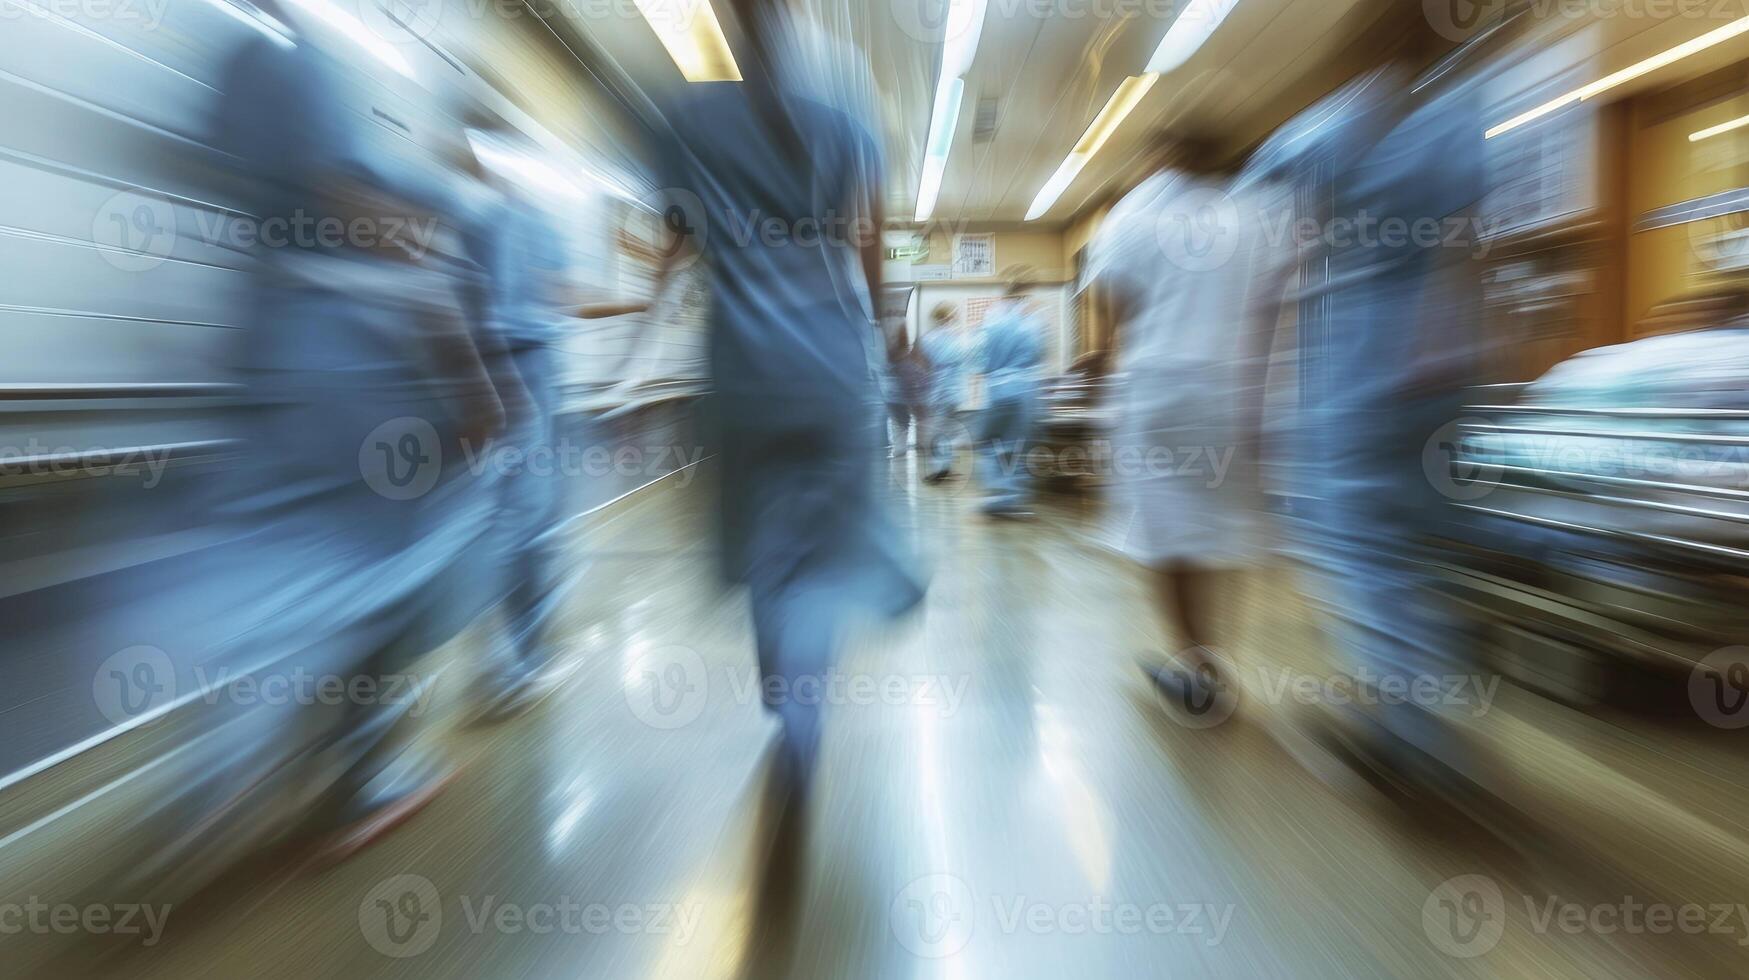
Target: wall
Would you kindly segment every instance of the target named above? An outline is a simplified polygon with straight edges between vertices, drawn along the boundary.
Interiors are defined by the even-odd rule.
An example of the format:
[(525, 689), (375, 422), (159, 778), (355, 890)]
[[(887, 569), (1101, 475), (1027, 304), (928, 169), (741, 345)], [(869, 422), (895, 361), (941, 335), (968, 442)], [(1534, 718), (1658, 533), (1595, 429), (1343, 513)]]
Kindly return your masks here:
[[(1749, 87), (1740, 68), (1721, 76), (1713, 76), (1659, 95), (1640, 98), (1633, 103), (1627, 202), (1630, 225), (1646, 212), (1740, 187), (1748, 181), (1742, 163), (1749, 160), (1749, 130), (1742, 130), (1692, 144), (1689, 134), (1749, 114)], [(1637, 335), (1636, 325), (1657, 305), (1695, 289), (1698, 275), (1705, 270), (1695, 246), (1725, 225), (1714, 219), (1628, 234), (1625, 314), (1631, 335)]]

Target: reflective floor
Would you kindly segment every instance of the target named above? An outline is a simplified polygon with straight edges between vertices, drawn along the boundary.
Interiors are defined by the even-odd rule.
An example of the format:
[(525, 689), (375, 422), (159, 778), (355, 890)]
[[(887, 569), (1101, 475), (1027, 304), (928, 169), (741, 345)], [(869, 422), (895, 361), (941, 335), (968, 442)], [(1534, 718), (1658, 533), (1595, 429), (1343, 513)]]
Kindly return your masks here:
[[(924, 609), (893, 629), (859, 633), (825, 698), (830, 712), (794, 977), (1119, 977), (1728, 976), (1742, 960), (1731, 937), (1569, 935), (1543, 917), (1550, 897), (1562, 902), (1598, 885), (1560, 860), (1403, 818), (1386, 803), (1300, 759), (1279, 711), (1247, 705), (1234, 719), (1201, 730), (1181, 724), (1155, 701), (1134, 663), (1165, 643), (1134, 571), (1102, 549), (1088, 519), (1049, 508), (1033, 523), (991, 523), (975, 515), (973, 487), (921, 488), (905, 462), (893, 474), (901, 523), (933, 561), (933, 587)], [(717, 591), (708, 549), (707, 481), (671, 479), (614, 508), (577, 543), (593, 556), (560, 624), (576, 672), (533, 712), (496, 726), (468, 724), (451, 711), (440, 734), (462, 766), (451, 789), (405, 827), (338, 867), (267, 860), (173, 911), (160, 943), (96, 949), (73, 968), (112, 976), (731, 977), (743, 968), (754, 868), (752, 804), (772, 729), (758, 706), (747, 621), (740, 598)], [(1242, 656), (1287, 661), (1317, 658), (1319, 641), (1281, 569), (1254, 582), (1231, 644)], [(1444, 881), (1481, 874), (1501, 892), (1496, 915), (1456, 928)], [(1729, 876), (1736, 845), (1723, 836), (1703, 863)], [(1532, 740), (1549, 727), (1518, 720), (1501, 737)], [(1650, 852), (1618, 855), (1628, 864), (1658, 864)], [(1559, 778), (1586, 779), (1576, 761)], [(1603, 823), (1590, 842), (1610, 849)], [(1606, 752), (1594, 738), (1584, 758)]]

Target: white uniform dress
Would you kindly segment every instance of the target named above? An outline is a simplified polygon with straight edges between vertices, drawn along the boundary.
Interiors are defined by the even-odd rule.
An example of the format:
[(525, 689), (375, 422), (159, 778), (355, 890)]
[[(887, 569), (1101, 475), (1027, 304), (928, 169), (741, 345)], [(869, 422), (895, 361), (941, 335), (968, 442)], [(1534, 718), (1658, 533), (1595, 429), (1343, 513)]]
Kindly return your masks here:
[(1257, 333), (1272, 329), (1294, 260), (1289, 213), (1275, 195), (1258, 188), (1232, 193), (1220, 183), (1166, 170), (1147, 180), (1114, 207), (1092, 245), (1090, 276), (1129, 308), (1117, 338), (1124, 407), (1113, 458), (1117, 490), (1115, 516), (1124, 550), (1136, 561), (1152, 566), (1186, 561), (1208, 568), (1248, 564), (1258, 551), (1256, 462), (1243, 408), (1257, 401), (1268, 340)]

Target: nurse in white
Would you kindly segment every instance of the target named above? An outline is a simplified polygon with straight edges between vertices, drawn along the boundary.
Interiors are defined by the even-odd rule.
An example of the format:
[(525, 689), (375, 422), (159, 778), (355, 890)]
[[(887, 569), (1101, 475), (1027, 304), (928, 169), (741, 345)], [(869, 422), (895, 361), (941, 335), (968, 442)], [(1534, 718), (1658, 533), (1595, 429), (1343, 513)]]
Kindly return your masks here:
[(1110, 294), (1122, 384), (1122, 416), (1115, 454), (1117, 506), (1126, 553), (1153, 572), (1159, 601), (1183, 648), (1174, 666), (1147, 665), (1152, 677), (1193, 709), (1206, 710), (1221, 686), (1215, 632), (1224, 601), (1236, 584), (1234, 573), (1252, 563), (1259, 551), (1259, 499), (1255, 457), (1267, 353), (1294, 255), (1290, 241), (1271, 242), (1266, 214), (1278, 214), (1279, 206), (1261, 189), (1238, 192), (1216, 177), (1168, 168), (1147, 179), (1113, 208), (1093, 244), (1089, 279)]

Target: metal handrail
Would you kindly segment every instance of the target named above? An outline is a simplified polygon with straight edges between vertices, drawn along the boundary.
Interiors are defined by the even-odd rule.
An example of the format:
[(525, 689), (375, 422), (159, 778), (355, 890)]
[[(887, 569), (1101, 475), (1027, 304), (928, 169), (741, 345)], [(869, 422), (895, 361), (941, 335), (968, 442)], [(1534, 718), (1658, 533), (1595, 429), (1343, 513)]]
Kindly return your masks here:
[(1627, 418), (1649, 418), (1749, 420), (1749, 410), (1727, 409), (1685, 409), (1638, 407), (1610, 408), (1549, 406), (1545, 405), (1475, 405), (1464, 408), (1465, 413), (1487, 414), (1494, 413), (1513, 413), (1566, 416), (1593, 416)]
[(1481, 424), (1470, 423), (1459, 426), (1462, 431), (1478, 433), (1508, 435), (1543, 435), (1567, 437), (1599, 438), (1616, 440), (1682, 442), (1716, 445), (1749, 446), (1749, 436), (1687, 433), (1635, 432), (1614, 432), (1593, 430)]
[[(1749, 491), (1699, 485), (1667, 483), (1661, 481), (1557, 470), (1473, 461), (1463, 461), (1465, 465), (1505, 473), (1596, 483), (1613, 486), (1749, 502)], [(1518, 483), (1500, 483), (1504, 488), (1530, 489)], [(1459, 477), (1473, 483), (1489, 482)]]
[(176, 443), (41, 454), (11, 458), (0, 457), (0, 482), (10, 483), (90, 478), (101, 475), (93, 471), (101, 469), (112, 470), (122, 467), (143, 465), (154, 462), (177, 463), (215, 456), (242, 447), (241, 439), (216, 439)]
[(151, 383), (0, 383), (0, 401), (15, 400), (112, 399), (186, 397), (222, 397), (240, 394), (246, 389), (242, 384), (195, 382), (155, 382)]
[(1453, 505), (1463, 510), (1513, 521), (1604, 538), (1633, 541), (1637, 543), (1658, 545), (1706, 554), (1713, 557), (1724, 557), (1739, 561), (1749, 561), (1749, 551), (1726, 546), (1706, 544), (1657, 534), (1601, 528), (1548, 518), (1468, 504), (1459, 503)]
[[(1492, 484), (1502, 488), (1599, 504), (1644, 509), (1690, 517), (1718, 520), (1734, 523), (1749, 524), (1749, 512), (1739, 513), (1712, 510), (1666, 502), (1597, 494), (1520, 484)], [(1470, 483), (1486, 483), (1490, 481), (1472, 481)]]

